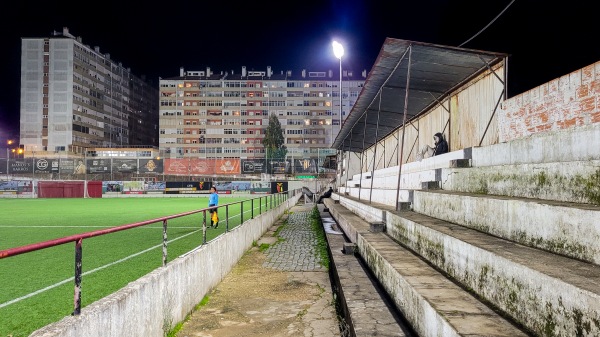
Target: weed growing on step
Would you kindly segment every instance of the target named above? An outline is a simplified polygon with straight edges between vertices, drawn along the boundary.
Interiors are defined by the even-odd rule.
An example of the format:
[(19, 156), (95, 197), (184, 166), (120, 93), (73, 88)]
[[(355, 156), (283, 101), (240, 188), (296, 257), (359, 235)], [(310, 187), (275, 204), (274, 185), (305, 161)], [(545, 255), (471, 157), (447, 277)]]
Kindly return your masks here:
[(329, 271), (329, 265), (330, 261), (328, 251), (328, 247), (322, 222), (319, 211), (316, 205), (312, 209), (310, 216), (311, 226), (316, 236), (317, 242), (315, 249), (319, 259), (320, 264)]

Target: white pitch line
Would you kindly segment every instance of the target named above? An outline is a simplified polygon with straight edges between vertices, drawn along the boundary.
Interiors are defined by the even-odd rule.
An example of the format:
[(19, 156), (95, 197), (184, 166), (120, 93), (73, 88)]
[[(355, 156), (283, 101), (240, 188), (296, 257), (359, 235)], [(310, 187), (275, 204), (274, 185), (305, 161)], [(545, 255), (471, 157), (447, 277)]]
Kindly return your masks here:
[[(68, 282), (73, 281), (74, 277), (72, 277), (62, 281), (28, 294), (23, 296), (4, 303), (0, 303), (0, 308), (2, 308), (34, 296), (38, 294), (42, 293), (48, 290), (55, 288)], [(98, 271), (114, 265), (125, 261), (142, 254), (150, 251), (157, 248), (161, 248), (163, 244), (160, 244), (137, 253), (103, 266), (94, 269), (81, 274), (84, 276)], [(175, 241), (195, 233), (200, 230), (197, 230), (168, 241), (168, 243)]]

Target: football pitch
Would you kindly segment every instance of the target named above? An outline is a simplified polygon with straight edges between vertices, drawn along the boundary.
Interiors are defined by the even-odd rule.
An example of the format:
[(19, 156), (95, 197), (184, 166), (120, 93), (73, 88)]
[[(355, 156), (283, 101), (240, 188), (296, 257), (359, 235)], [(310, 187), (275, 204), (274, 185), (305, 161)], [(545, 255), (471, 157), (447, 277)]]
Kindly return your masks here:
[[(64, 237), (206, 208), (209, 197), (161, 198), (135, 198), (40, 199), (0, 199), (0, 250), (18, 247)], [(71, 314), (74, 308), (75, 243), (71, 242), (61, 245), (6, 258), (0, 259), (0, 337), (11, 336), (27, 336), (36, 330)], [(82, 248), (81, 310), (85, 311), (86, 306), (118, 290), (162, 265), (163, 223), (159, 222), (104, 235), (83, 239)], [(202, 212), (168, 220), (168, 262), (202, 245), (204, 241), (202, 227), (204, 216)], [(221, 197), (219, 201), (219, 228), (206, 230), (206, 242), (225, 232), (225, 205), (245, 200), (243, 204), (244, 220), (250, 219), (253, 211), (254, 217), (275, 205), (275, 198), (272, 204), (270, 197), (262, 197), (260, 204), (257, 196), (252, 203), (248, 197)], [(228, 216), (230, 229), (240, 224), (240, 203), (229, 206)], [(206, 211), (206, 223), (210, 226), (210, 214)]]

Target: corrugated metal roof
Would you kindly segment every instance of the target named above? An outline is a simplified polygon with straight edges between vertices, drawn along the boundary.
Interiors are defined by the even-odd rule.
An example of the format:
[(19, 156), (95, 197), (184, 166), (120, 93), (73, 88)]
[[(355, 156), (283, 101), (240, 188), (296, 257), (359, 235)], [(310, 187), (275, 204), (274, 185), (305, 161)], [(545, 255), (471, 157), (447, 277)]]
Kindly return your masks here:
[(408, 93), (406, 120), (408, 122), (428, 110), (442, 100), (456, 88), (506, 58), (507, 54), (460, 48), (391, 38), (387, 38), (384, 43), (373, 67), (367, 77), (363, 89), (334, 142), (332, 148), (356, 152), (361, 152), (373, 145), (403, 125), (405, 97)]

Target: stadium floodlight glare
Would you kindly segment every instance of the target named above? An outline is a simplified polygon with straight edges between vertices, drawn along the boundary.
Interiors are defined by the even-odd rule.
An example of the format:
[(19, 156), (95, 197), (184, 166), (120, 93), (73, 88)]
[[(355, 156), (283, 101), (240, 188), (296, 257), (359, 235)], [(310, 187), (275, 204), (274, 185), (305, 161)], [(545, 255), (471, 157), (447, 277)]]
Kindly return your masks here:
[(334, 53), (335, 57), (341, 60), (341, 59), (344, 54), (344, 48), (342, 44), (334, 40), (332, 43)]

